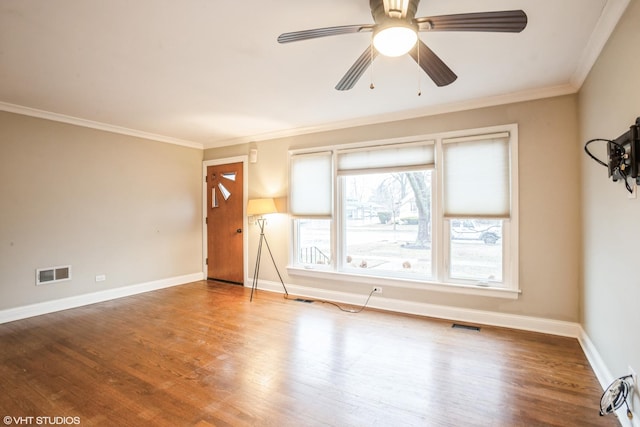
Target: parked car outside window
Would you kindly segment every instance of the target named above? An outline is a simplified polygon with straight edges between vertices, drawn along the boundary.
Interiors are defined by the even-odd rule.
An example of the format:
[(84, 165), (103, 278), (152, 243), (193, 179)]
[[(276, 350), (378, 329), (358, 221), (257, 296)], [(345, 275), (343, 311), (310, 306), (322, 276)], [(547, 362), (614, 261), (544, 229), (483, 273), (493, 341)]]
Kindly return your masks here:
[(501, 237), (501, 222), (493, 220), (451, 220), (451, 238), (454, 240), (480, 240), (487, 244), (496, 244)]

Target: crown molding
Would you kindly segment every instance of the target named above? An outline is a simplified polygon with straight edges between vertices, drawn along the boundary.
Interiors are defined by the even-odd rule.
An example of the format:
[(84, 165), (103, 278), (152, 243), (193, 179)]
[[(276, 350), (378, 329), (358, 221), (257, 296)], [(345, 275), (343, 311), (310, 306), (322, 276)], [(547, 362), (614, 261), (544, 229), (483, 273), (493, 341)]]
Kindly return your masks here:
[(594, 65), (630, 2), (630, 0), (608, 0), (605, 5), (598, 21), (584, 50), (576, 68), (569, 82), (574, 86), (580, 88), (586, 79), (590, 71)]
[(93, 121), (4, 102), (0, 102), (0, 110), (99, 130), (182, 146), (199, 149), (208, 149), (274, 139), (299, 136), (306, 134), (331, 131), (354, 127), (378, 124), (475, 109), (490, 107), (572, 94), (578, 91), (579, 87), (569, 84), (522, 91), (506, 94), (447, 104), (372, 116), (305, 127), (289, 129), (213, 142), (203, 144), (194, 142)]
[(8, 103), (0, 102), (0, 111), (4, 111), (63, 123), (125, 135), (154, 141), (166, 143), (203, 150), (203, 144), (171, 137), (150, 133), (128, 128), (84, 119), (75, 117)]
[(378, 124), (462, 111), (490, 107), (572, 94), (578, 91), (579, 87), (569, 84), (527, 90), (506, 94), (416, 109), (365, 117), (313, 126), (289, 129), (203, 144), (205, 149), (217, 148), (245, 143), (297, 136), (313, 133), (332, 131), (354, 127)]

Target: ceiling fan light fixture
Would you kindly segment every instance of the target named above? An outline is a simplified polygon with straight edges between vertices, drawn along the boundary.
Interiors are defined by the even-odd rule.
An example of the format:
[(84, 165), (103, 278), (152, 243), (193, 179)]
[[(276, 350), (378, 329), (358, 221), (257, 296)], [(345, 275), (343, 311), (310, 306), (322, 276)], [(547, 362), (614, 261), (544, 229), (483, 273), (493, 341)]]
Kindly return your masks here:
[(373, 24), (344, 25), (283, 33), (277, 39), (279, 43), (287, 43), (336, 35), (372, 32), (371, 42), (334, 88), (343, 91), (352, 89), (365, 71), (372, 63), (378, 54), (395, 57), (408, 54), (431, 79), (439, 87), (447, 86), (456, 80), (457, 76), (418, 36), (418, 31), (441, 32), (439, 31), (521, 33), (526, 27), (529, 19), (523, 10), (510, 10), (462, 13), (446, 15), (415, 17), (420, 0), (369, 0)]
[(395, 57), (401, 56), (409, 52), (415, 45), (418, 38), (416, 29), (413, 28), (407, 25), (395, 25), (385, 27), (375, 32), (373, 36), (373, 44), (377, 51), (384, 56)]

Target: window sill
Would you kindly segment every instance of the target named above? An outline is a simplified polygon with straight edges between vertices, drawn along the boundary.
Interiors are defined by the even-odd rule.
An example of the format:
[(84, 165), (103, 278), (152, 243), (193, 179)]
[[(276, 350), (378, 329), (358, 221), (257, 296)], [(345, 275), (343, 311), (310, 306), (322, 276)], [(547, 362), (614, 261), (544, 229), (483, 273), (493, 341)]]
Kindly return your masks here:
[(406, 289), (411, 289), (422, 290), (469, 295), (510, 299), (517, 299), (522, 291), (492, 286), (476, 285), (466, 285), (462, 284), (421, 281), (408, 279), (361, 275), (318, 269), (307, 268), (295, 266), (288, 266), (287, 271), (289, 275), (296, 276), (309, 277), (351, 283), (364, 283), (372, 285), (388, 286)]

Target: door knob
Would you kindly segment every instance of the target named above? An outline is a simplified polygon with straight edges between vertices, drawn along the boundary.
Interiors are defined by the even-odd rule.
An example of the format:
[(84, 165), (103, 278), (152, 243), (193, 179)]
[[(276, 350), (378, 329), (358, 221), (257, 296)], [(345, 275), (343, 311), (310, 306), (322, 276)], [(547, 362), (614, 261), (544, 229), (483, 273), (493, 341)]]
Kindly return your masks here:
[(240, 228), (239, 227), (236, 231), (236, 233), (242, 233), (242, 229)]

